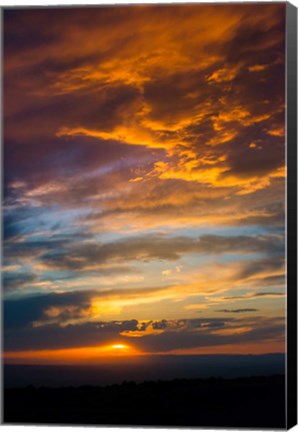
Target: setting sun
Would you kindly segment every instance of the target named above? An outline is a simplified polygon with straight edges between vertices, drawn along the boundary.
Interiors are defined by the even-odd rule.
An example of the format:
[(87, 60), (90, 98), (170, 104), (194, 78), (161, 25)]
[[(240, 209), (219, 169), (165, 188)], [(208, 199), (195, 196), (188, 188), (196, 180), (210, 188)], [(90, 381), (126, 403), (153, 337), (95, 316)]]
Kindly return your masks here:
[(114, 343), (112, 344), (95, 348), (97, 351), (107, 355), (115, 356), (116, 355), (134, 355), (140, 353), (135, 348), (129, 345), (120, 343)]
[(123, 350), (129, 348), (127, 345), (121, 344), (116, 344), (112, 345), (112, 348), (118, 350)]

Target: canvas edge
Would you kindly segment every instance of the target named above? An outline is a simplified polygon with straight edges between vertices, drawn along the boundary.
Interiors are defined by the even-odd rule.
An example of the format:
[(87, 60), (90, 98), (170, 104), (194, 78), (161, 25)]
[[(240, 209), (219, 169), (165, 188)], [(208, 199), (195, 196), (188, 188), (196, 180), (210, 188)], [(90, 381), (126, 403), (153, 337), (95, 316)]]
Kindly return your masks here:
[[(287, 354), (286, 363), (286, 429), (288, 430), (297, 425), (297, 268), (298, 264), (297, 259), (297, 8), (292, 4), (288, 2), (286, 4), (286, 90), (286, 148), (287, 181), (286, 210), (287, 264), (287, 302), (286, 306), (287, 314), (287, 329), (286, 350)], [(0, 380), (1, 393), (0, 402), (0, 424), (4, 425), (3, 412), (3, 376), (3, 367), (2, 358), (0, 358), (1, 373)], [(3, 34), (3, 19), (4, 11), (8, 9), (19, 8), (23, 8), (23, 6), (0, 6), (0, 34)], [(3, 162), (3, 142), (1, 138), (0, 150), (1, 154), (1, 166)], [(2, 38), (0, 45), (0, 59), (2, 64), (3, 54)], [(2, 210), (0, 213), (0, 233), (2, 239)], [(3, 319), (2, 301), (1, 300), (0, 321)], [(0, 137), (3, 138), (2, 119), (0, 129)], [(3, 353), (2, 337), (0, 337), (1, 349)], [(0, 83), (3, 90), (3, 75)], [(28, 6), (31, 8), (43, 7), (41, 6)], [(58, 5), (47, 6), (46, 7), (54, 8)], [(1, 108), (2, 106), (3, 91), (1, 98)], [(2, 260), (2, 246), (1, 252), (0, 263)], [(81, 5), (74, 5), (74, 7), (81, 7)], [(72, 7), (72, 5), (64, 5), (67, 7)], [(2, 282), (1, 284), (1, 296), (2, 294)], [(91, 7), (95, 5), (85, 5)], [(2, 187), (1, 189), (1, 199), (2, 197)], [(101, 6), (109, 6), (104, 4)]]
[[(4, 174), (3, 141), (4, 143), (4, 118), (3, 111), (4, 105), (3, 101), (4, 81), (4, 76), (3, 72), (4, 64), (4, 49), (3, 51), (4, 43), (4, 10), (3, 6), (0, 6), (0, 65), (1, 69), (0, 92), (0, 110), (2, 114), (0, 121), (0, 182), (1, 186), (0, 191), (0, 198), (1, 202), (0, 211), (0, 263), (1, 269), (3, 262), (3, 196)], [(3, 358), (3, 331), (4, 327), (3, 316), (3, 273), (1, 270), (0, 281), (0, 324), (1, 328), (0, 337), (0, 351), (1, 349), (0, 363), (0, 425), (3, 425), (4, 421), (3, 415), (4, 385)]]
[(286, 137), (287, 143), (286, 147), (287, 153), (287, 218), (286, 222), (287, 234), (287, 333), (286, 390), (286, 428), (289, 429), (293, 427), (297, 424), (297, 8), (293, 5), (287, 2), (286, 15), (286, 115), (287, 132)]

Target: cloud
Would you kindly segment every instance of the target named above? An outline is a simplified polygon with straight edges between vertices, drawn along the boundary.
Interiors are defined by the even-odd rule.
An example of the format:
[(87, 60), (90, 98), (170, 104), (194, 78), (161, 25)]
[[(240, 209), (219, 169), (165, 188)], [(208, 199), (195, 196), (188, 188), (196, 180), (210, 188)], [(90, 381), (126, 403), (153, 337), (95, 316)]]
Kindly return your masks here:
[(4, 273), (3, 278), (3, 286), (5, 290), (6, 291), (10, 291), (23, 288), (25, 286), (29, 285), (34, 282), (38, 281), (38, 277), (34, 274), (30, 273)]
[(266, 278), (266, 283), (271, 282), (279, 281), (278, 279), (274, 279), (274, 276), (283, 278), (285, 273), (285, 261), (283, 251), (284, 253), (284, 244), (281, 248), (279, 255), (272, 256), (261, 259), (249, 261), (243, 265), (238, 275), (240, 279), (250, 278), (256, 276), (260, 273), (262, 273), (270, 278)]
[[(93, 292), (72, 292), (70, 293), (65, 293), (61, 294), (55, 293), (34, 295), (19, 299), (9, 300), (4, 300), (4, 327), (9, 329), (14, 327), (18, 328), (32, 326), (32, 323), (43, 318), (47, 319), (47, 314), (45, 312), (51, 308), (68, 307), (75, 306), (75, 316), (90, 306), (90, 297)], [(70, 310), (69, 317), (70, 319), (72, 315), (71, 309)]]
[[(119, 262), (135, 260), (145, 261), (157, 259), (171, 261), (178, 260), (183, 254), (200, 253), (208, 254), (247, 253), (266, 253), (278, 254), (283, 250), (284, 246), (283, 239), (279, 236), (261, 236), (257, 237), (239, 236), (232, 237), (208, 235), (204, 235), (196, 239), (187, 237), (176, 237), (152, 236), (145, 236), (131, 237), (111, 243), (101, 244), (91, 242), (72, 245), (70, 249), (54, 250), (45, 254), (40, 258), (43, 263), (50, 268), (65, 269), (78, 269), (87, 268), (95, 263), (98, 265), (108, 262)], [(260, 266), (264, 266), (268, 263), (270, 267), (274, 266), (274, 262), (270, 263), (268, 259), (264, 264), (257, 261), (249, 266), (256, 266), (257, 268), (248, 268), (242, 271), (241, 277), (246, 277), (250, 272), (257, 271)]]
[[(103, 343), (113, 337), (139, 339), (143, 350), (167, 352), (173, 349), (231, 343), (241, 344), (241, 340), (280, 340), (282, 324), (277, 321), (232, 321), (225, 318), (203, 321), (178, 320), (179, 316), (189, 315), (207, 300), (198, 297), (220, 293), (228, 298), (241, 298), (251, 302), (261, 297), (282, 298), (284, 285), (285, 149), (284, 137), (285, 27), (285, 4), (256, 5), (156, 5), (78, 8), (4, 10), (4, 136), (4, 270), (6, 342), (11, 349), (74, 346)], [(162, 271), (173, 284), (160, 287)], [(120, 318), (118, 323), (110, 321), (115, 316)], [(156, 316), (156, 304), (162, 308)], [(201, 313), (211, 313), (207, 306)]]
[(251, 312), (255, 312), (259, 310), (258, 309), (250, 308), (244, 308), (240, 309), (225, 309), (217, 310), (216, 312), (233, 313)]
[[(9, 299), (5, 299), (3, 304), (4, 314), (4, 327), (8, 329), (12, 328), (31, 327), (38, 327), (54, 323), (59, 326), (67, 325), (72, 323), (94, 321), (109, 311), (109, 302), (118, 304), (122, 302), (130, 304), (130, 302), (138, 301), (142, 303), (144, 299), (153, 297), (153, 303), (156, 298), (161, 297), (168, 291), (177, 287), (167, 286), (160, 287), (114, 288), (106, 288), (94, 290), (58, 291), (45, 294), (32, 294), (25, 297)], [(171, 298), (174, 294), (170, 292), (169, 295)]]
[(235, 344), (250, 342), (265, 342), (274, 339), (283, 341), (285, 328), (283, 320), (277, 317), (268, 319), (260, 317), (254, 321), (247, 319), (238, 320), (222, 318), (171, 321), (165, 320), (158, 322), (146, 324), (136, 320), (122, 321), (85, 323), (65, 326), (58, 329), (54, 324), (42, 327), (23, 327), (17, 330), (6, 331), (4, 335), (4, 343), (5, 351), (11, 352), (78, 347), (101, 346), (117, 339), (118, 343), (131, 344), (137, 347), (140, 352), (151, 353), (161, 352), (166, 353), (175, 350), (203, 347), (221, 346), (227, 344)]
[[(283, 5), (262, 5), (251, 19), (250, 5), (233, 8), (227, 4), (214, 14), (214, 5), (189, 5), (161, 8), (151, 5), (144, 10), (139, 8), (96, 9), (84, 12), (84, 19), (78, 17), (77, 11), (31, 11), (5, 12), (6, 25), (5, 29), (6, 113), (6, 133), (13, 151), (6, 154), (8, 165), (27, 164), (26, 172), (29, 176), (33, 167), (27, 158), (20, 158), (24, 151), (23, 141), (34, 150), (34, 162), (43, 165), (46, 171), (54, 169), (51, 160), (55, 154), (60, 155), (61, 142), (73, 156), (68, 165), (76, 164), (86, 150), (86, 138), (83, 144), (70, 145), (69, 140), (61, 138), (78, 135), (98, 138), (97, 153), (104, 157), (109, 154), (114, 142), (164, 149), (169, 161), (169, 176), (187, 178), (187, 172), (181, 168), (185, 153), (192, 155), (188, 165), (190, 178), (215, 186), (227, 183), (226, 173), (230, 173), (229, 183), (235, 187), (246, 188), (245, 184), (232, 179), (231, 175), (241, 177), (245, 171), (253, 185), (250, 189), (256, 188), (257, 177), (265, 175), (262, 184), (267, 185), (270, 180), (268, 174), (283, 164), (282, 151), (283, 142), (277, 137), (272, 146), (260, 129), (249, 130), (250, 125), (259, 124), (261, 118), (270, 123), (283, 121), (282, 99), (283, 95)], [(223, 149), (212, 149), (215, 162), (214, 174), (206, 178), (204, 166), (210, 159), (210, 142), (215, 139), (218, 135), (218, 142), (226, 144)], [(249, 68), (260, 63), (266, 67), (266, 77), (258, 80), (247, 79)], [(246, 142), (257, 134), (263, 151), (246, 151)], [(46, 23), (55, 21), (55, 26), (46, 32), (37, 24), (35, 16), (48, 29)], [(245, 118), (230, 115), (236, 109), (246, 112)], [(88, 147), (89, 163), (94, 164), (90, 154), (95, 150)], [(21, 35), (29, 31), (32, 37), (22, 40)], [(230, 82), (238, 88), (236, 93), (226, 84)], [(228, 119), (218, 127), (218, 117)], [(247, 159), (247, 165), (242, 164), (244, 151)], [(90, 31), (95, 42), (90, 44)], [(17, 130), (13, 126), (17, 120), (19, 125)], [(44, 146), (37, 146), (42, 138)], [(258, 40), (258, 44), (252, 44), (251, 40)], [(262, 24), (266, 18), (266, 29)], [(30, 126), (34, 118), (34, 129)], [(57, 132), (61, 139), (55, 139)], [(248, 173), (254, 166), (254, 173)]]
[(285, 292), (256, 292), (254, 293), (249, 293), (244, 295), (234, 296), (229, 296), (224, 298), (225, 300), (229, 300), (248, 299), (254, 299), (260, 297), (276, 298), (281, 297), (285, 297)]
[(100, 203), (100, 208), (96, 208), (84, 219), (83, 223), (95, 232), (103, 224), (107, 228), (112, 226), (116, 229), (121, 229), (125, 224), (129, 226), (135, 231), (141, 230), (145, 227), (152, 228), (164, 226), (166, 220), (168, 225), (175, 227), (182, 227), (188, 225), (200, 227), (208, 227), (216, 225), (229, 226), (259, 225), (269, 227), (282, 227), (285, 213), (283, 196), (284, 192), (284, 185), (283, 181), (276, 179), (275, 183), (265, 191), (256, 191), (254, 196), (246, 195), (237, 196), (233, 195), (228, 197), (226, 191), (219, 188), (213, 188), (184, 181), (180, 179), (152, 179), (134, 183), (123, 196), (119, 195), (111, 196), (106, 200)]

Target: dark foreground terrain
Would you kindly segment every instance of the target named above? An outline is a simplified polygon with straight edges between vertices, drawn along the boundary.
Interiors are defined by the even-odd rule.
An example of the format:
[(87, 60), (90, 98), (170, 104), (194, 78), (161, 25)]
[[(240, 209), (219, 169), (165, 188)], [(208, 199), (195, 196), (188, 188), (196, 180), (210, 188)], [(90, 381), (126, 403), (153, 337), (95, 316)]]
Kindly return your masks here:
[(214, 378), (204, 379), (180, 379), (169, 381), (146, 382), (139, 384), (131, 382), (103, 387), (90, 386), (54, 388), (39, 387), (14, 388), (4, 389), (4, 423), (63, 424), (128, 425), (187, 426), (281, 428), (285, 428), (285, 375), (273, 375), (275, 376), (231, 379)]
[(89, 385), (102, 387), (127, 381), (133, 381), (140, 383), (147, 381), (170, 381), (174, 379), (188, 379), (207, 378), (214, 376), (228, 379), (241, 377), (260, 376), (284, 375), (285, 367), (285, 354), (278, 353), (274, 354), (252, 355), (217, 354), (213, 355), (158, 355), (135, 357), (121, 357), (88, 365), (78, 364), (68, 365), (56, 365), (4, 364), (3, 372), (4, 388), (26, 387), (30, 385), (37, 387), (43, 386), (48, 387), (77, 387)]

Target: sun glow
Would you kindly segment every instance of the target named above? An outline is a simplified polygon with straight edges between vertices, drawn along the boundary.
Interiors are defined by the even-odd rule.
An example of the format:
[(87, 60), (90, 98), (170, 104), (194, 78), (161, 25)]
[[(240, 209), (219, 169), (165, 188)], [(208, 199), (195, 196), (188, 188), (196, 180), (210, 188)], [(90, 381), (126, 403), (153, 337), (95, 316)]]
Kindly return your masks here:
[(43, 364), (52, 363), (61, 364), (84, 363), (92, 363), (110, 358), (135, 356), (139, 356), (143, 354), (141, 351), (130, 345), (119, 343), (113, 343), (107, 345), (86, 347), (50, 350), (30, 351), (8, 352), (4, 353), (4, 360), (13, 363), (27, 363), (29, 364), (37, 360)]
[(126, 349), (129, 347), (123, 344), (115, 344), (111, 346), (113, 347), (112, 348), (117, 350), (121, 350)]

